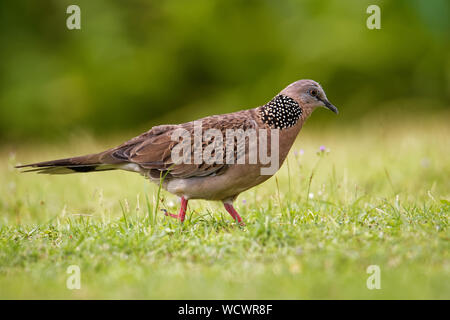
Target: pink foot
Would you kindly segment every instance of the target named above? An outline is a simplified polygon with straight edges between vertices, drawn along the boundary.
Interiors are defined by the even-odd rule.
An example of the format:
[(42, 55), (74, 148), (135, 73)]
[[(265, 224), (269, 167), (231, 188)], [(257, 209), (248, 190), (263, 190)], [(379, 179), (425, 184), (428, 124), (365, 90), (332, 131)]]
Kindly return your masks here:
[(224, 203), (224, 206), (227, 211), (233, 218), (236, 221), (242, 226), (246, 225), (245, 224), (242, 220), (242, 219), (234, 208), (232, 204), (228, 203)]
[(186, 219), (185, 218), (187, 208), (188, 200), (187, 200), (183, 197), (181, 197), (181, 204), (180, 209), (178, 215), (177, 215), (167, 212), (167, 210), (163, 209), (162, 210), (166, 216), (170, 216), (170, 217), (178, 219), (181, 223), (182, 222)]

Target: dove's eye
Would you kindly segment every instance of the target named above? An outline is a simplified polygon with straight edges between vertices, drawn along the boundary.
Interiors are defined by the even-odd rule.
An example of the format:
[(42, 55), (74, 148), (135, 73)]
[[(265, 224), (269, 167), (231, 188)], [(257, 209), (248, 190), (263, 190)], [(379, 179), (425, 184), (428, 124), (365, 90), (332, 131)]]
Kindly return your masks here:
[(310, 89), (309, 94), (314, 97), (317, 97), (318, 95), (318, 90), (316, 89)]

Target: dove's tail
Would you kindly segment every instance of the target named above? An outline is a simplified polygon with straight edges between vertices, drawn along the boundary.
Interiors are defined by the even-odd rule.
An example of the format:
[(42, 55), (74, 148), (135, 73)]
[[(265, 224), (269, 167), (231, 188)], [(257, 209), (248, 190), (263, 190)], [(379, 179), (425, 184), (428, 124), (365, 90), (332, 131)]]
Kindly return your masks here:
[(113, 170), (118, 169), (116, 165), (106, 164), (101, 160), (103, 154), (92, 154), (83, 156), (48, 161), (16, 166), (16, 168), (26, 168), (28, 169), (22, 172), (36, 172), (40, 174), (63, 174), (78, 173), (87, 172), (102, 171)]

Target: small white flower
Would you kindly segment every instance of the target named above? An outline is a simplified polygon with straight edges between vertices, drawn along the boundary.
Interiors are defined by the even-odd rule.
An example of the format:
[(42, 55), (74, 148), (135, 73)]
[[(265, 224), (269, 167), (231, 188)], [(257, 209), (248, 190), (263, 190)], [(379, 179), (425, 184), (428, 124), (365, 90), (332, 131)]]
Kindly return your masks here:
[(311, 199), (315, 198), (314, 197), (314, 194), (313, 193), (309, 193), (308, 197)]
[(428, 168), (430, 165), (430, 160), (427, 158), (423, 158), (421, 161), (421, 166), (424, 168)]

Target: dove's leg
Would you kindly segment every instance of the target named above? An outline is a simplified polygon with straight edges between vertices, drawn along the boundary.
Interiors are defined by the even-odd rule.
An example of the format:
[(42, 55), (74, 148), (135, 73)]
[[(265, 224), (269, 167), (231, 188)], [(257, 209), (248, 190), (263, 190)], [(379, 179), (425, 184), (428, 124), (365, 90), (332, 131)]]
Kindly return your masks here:
[(233, 203), (224, 202), (224, 206), (228, 213), (232, 216), (235, 221), (237, 220), (237, 222), (241, 225), (245, 225), (245, 224), (242, 220), (242, 219), (234, 208), (232, 204)]
[(182, 223), (185, 219), (185, 217), (187, 208), (188, 200), (183, 197), (181, 197), (181, 204), (180, 209), (178, 215), (172, 214), (173, 213), (168, 213), (164, 208), (163, 210), (165, 215), (168, 216), (179, 219)]

